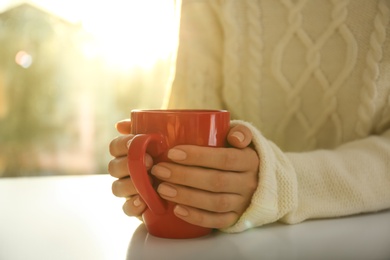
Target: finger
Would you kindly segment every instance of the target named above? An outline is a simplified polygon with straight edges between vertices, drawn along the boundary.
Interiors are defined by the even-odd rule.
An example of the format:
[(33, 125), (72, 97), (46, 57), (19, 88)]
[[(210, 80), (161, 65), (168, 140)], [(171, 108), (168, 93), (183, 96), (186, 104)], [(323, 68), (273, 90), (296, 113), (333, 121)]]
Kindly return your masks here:
[(136, 190), (130, 177), (124, 177), (126, 178), (119, 179), (113, 182), (112, 187), (112, 192), (115, 196), (119, 197), (123, 197), (128, 198), (137, 194), (139, 193)]
[(252, 141), (252, 137), (253, 137), (251, 130), (247, 127), (243, 125), (237, 125), (233, 127), (232, 127), (229, 132), (227, 137), (228, 143), (234, 147), (239, 148), (244, 148), (248, 146)]
[[(126, 155), (121, 157), (117, 157), (111, 160), (108, 165), (108, 171), (111, 176), (118, 178), (123, 178), (129, 176), (128, 163)], [(145, 166), (148, 171), (152, 166), (153, 164), (153, 160), (152, 158), (149, 154), (145, 154)]]
[(111, 176), (118, 178), (123, 178), (129, 176), (129, 173), (127, 165), (127, 157), (123, 156), (125, 157), (118, 157), (111, 160), (108, 165), (108, 171)]
[(215, 213), (209, 212), (186, 206), (180, 205), (174, 207), (174, 212), (176, 216), (191, 224), (208, 228), (214, 228), (218, 229), (227, 228), (231, 226), (238, 221), (239, 215), (234, 212), (219, 213)]
[(130, 135), (119, 136), (111, 141), (109, 145), (109, 150), (111, 155), (116, 157), (125, 155), (129, 152), (128, 151), (127, 143), (135, 136), (130, 134)]
[(131, 216), (137, 216), (135, 217), (141, 216), (141, 214), (145, 211), (146, 207), (146, 205), (143, 201), (140, 196), (136, 195), (132, 197), (128, 199), (127, 199), (123, 206), (123, 210), (126, 215)]
[(115, 126), (118, 132), (122, 134), (130, 134), (131, 132), (131, 123), (130, 119), (124, 119), (126, 120), (122, 120), (118, 122), (117, 122)]
[[(180, 185), (204, 190), (212, 192), (220, 192), (242, 194), (248, 193), (254, 190), (257, 185), (257, 179), (246, 172), (237, 172), (223, 171), (199, 167), (193, 167), (170, 163), (159, 163), (151, 168), (151, 174), (155, 176), (161, 180)], [(247, 179), (251, 178), (251, 180)]]
[(180, 204), (185, 205), (204, 210), (212, 212), (222, 213), (231, 212), (242, 213), (244, 209), (247, 206), (245, 202), (243, 197), (237, 194), (225, 193), (217, 193), (209, 192), (197, 189), (193, 189), (188, 187), (177, 185), (170, 184), (166, 183), (162, 183), (158, 186), (157, 191), (161, 197), (167, 200)]
[(250, 148), (239, 149), (235, 148), (225, 148), (205, 147), (189, 145), (179, 145), (168, 151), (168, 158), (175, 162), (186, 165), (197, 166), (229, 171), (243, 171), (256, 170), (259, 163), (259, 159), (256, 152)]

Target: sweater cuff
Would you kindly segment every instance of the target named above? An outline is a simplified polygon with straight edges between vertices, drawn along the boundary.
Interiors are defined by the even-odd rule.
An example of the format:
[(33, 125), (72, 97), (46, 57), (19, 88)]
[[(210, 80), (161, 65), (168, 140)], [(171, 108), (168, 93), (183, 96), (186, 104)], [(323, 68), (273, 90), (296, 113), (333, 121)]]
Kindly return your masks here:
[(235, 224), (229, 228), (221, 229), (222, 232), (233, 233), (240, 232), (251, 228), (274, 222), (278, 220), (288, 213), (294, 210), (297, 206), (297, 182), (294, 169), (292, 165), (288, 159), (277, 146), (265, 138), (258, 129), (251, 124), (247, 122), (239, 120), (234, 120), (230, 122), (232, 126), (240, 124), (249, 128), (253, 135), (252, 143), (259, 157), (259, 161), (258, 186), (252, 197), (250, 205)]

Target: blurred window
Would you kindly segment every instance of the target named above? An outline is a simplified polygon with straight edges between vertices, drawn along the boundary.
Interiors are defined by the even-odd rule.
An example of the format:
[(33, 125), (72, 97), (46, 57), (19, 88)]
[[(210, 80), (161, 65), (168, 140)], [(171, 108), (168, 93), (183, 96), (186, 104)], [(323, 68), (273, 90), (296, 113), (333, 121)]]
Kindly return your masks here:
[(176, 33), (173, 0), (111, 1), (83, 1), (38, 0), (25, 3), (11, 0), (0, 5), (0, 177), (76, 174), (93, 174), (106, 173), (107, 164), (111, 157), (108, 153), (108, 144), (117, 134), (114, 126), (117, 120), (129, 117), (130, 110), (136, 108), (157, 108), (161, 106), (169, 74), (170, 55), (173, 51)]

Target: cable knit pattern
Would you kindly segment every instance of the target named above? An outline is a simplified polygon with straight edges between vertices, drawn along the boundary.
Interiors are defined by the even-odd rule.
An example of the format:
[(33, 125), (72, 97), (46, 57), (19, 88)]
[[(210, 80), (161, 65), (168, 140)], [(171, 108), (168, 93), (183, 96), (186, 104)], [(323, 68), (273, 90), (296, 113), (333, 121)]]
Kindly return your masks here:
[[(302, 131), (306, 133), (307, 144), (308, 148), (312, 148), (316, 147), (316, 135), (330, 116), (336, 130), (335, 137), (338, 143), (342, 138), (340, 118), (337, 112), (337, 102), (336, 95), (338, 90), (342, 85), (355, 65), (357, 49), (355, 40), (344, 22), (347, 16), (346, 4), (350, 1), (332, 1), (334, 6), (331, 15), (331, 22), (321, 35), (314, 41), (310, 38), (301, 25), (302, 21), (302, 10), (306, 1), (299, 1), (294, 5), (292, 1), (284, 0), (283, 4), (290, 10), (289, 19), (290, 24), (284, 37), (280, 42), (275, 51), (274, 62), (274, 72), (276, 77), (287, 94), (287, 103), (286, 105), (289, 109), (282, 120), (278, 133), (281, 136), (286, 130), (290, 121), (296, 116), (302, 127)], [(336, 33), (340, 35), (348, 46), (348, 52), (345, 61), (344, 67), (334, 81), (330, 83), (321, 68), (321, 49), (325, 44), (328, 39)], [(283, 73), (282, 68), (283, 55), (292, 37), (298, 37), (306, 48), (307, 52), (306, 58), (307, 66), (295, 84), (288, 82)], [(323, 103), (324, 109), (322, 114), (314, 122), (310, 123), (301, 110), (301, 93), (311, 77), (315, 77), (323, 91)]]
[[(286, 108), (288, 108), (283, 118), (281, 119), (280, 124), (277, 130), (277, 135), (281, 136), (294, 116), (297, 118), (302, 127), (304, 132), (308, 132), (310, 128), (308, 121), (304, 115), (300, 110), (301, 102), (301, 98), (299, 94), (304, 86), (303, 82), (307, 81), (308, 75), (314, 68), (315, 62), (311, 63), (311, 66), (306, 69), (301, 75), (300, 79), (297, 84), (294, 85), (288, 81), (283, 72), (282, 68), (284, 52), (288, 44), (296, 34), (306, 47), (312, 46), (311, 39), (304, 33), (298, 33), (300, 27), (301, 29), (302, 17), (301, 11), (307, 1), (305, 0), (298, 1), (295, 6), (291, 0), (283, 0), (282, 2), (289, 11), (288, 18), (289, 23), (283, 38), (279, 42), (275, 49), (272, 66), (275, 77), (279, 82), (286, 94)], [(308, 146), (314, 146), (314, 140), (308, 140)]]
[(239, 15), (239, 11), (241, 11), (241, 4), (235, 0), (225, 0), (222, 6), (222, 21), (224, 25), (229, 30), (224, 30), (225, 38), (225, 42), (224, 51), (226, 62), (223, 63), (223, 71), (225, 75), (229, 75), (228, 80), (225, 80), (224, 84), (229, 91), (225, 91), (223, 92), (225, 100), (230, 100), (228, 105), (230, 111), (235, 106), (236, 116), (239, 114), (244, 114), (243, 108), (241, 105), (243, 93), (240, 90), (241, 81), (243, 80), (240, 68), (242, 65), (240, 58), (242, 55), (243, 49), (239, 48), (243, 45), (243, 38), (240, 31), (242, 20)]
[(170, 108), (204, 108), (229, 109), (234, 120), (232, 124), (244, 124), (253, 132), (253, 145), (260, 158), (258, 186), (247, 209), (234, 226), (222, 230), (228, 232), (238, 232), (277, 221), (290, 224), (298, 223), (307, 219), (333, 217), (382, 210), (390, 207), (390, 1), (386, 0), (222, 0), (218, 1), (200, 0), (183, 0), (182, 15), (176, 71), (168, 104)]
[(263, 48), (261, 22), (261, 11), (259, 7), (259, 0), (246, 0), (246, 11), (245, 9), (248, 34), (247, 39), (248, 45), (246, 54), (247, 58), (247, 62), (243, 64), (245, 67), (245, 77), (243, 78), (244, 84), (248, 87), (248, 91), (242, 92), (243, 98), (241, 101), (240, 105), (244, 107), (245, 111), (249, 111), (244, 119), (250, 120), (257, 124), (261, 124), (260, 117), (257, 116), (260, 110), (260, 104), (259, 100), (261, 95), (261, 89), (258, 88), (258, 84), (261, 80), (262, 62), (262, 54)]
[(315, 138), (316, 135), (329, 116), (335, 127), (336, 131), (335, 134), (336, 142), (341, 142), (342, 136), (341, 129), (342, 129), (340, 117), (337, 112), (337, 92), (342, 86), (352, 70), (356, 62), (357, 50), (356, 42), (348, 27), (344, 24), (347, 16), (347, 11), (346, 7), (349, 1), (345, 1), (333, 0), (332, 2), (334, 6), (331, 16), (332, 18), (332, 22), (320, 37), (317, 42), (309, 51), (310, 52), (316, 53), (308, 56), (314, 56), (319, 57), (320, 55), (319, 51), (325, 43), (333, 34), (338, 33), (343, 39), (348, 47), (344, 67), (333, 82), (329, 82), (323, 71), (317, 66), (314, 72), (314, 74), (324, 91), (324, 96), (323, 103), (325, 106), (322, 116), (317, 119), (312, 128), (307, 134), (309, 139)]
[(360, 97), (361, 99), (361, 104), (358, 111), (359, 119), (356, 129), (358, 136), (366, 136), (370, 131), (371, 119), (372, 121), (375, 111), (375, 101), (377, 93), (377, 88), (376, 84), (379, 74), (379, 68), (378, 64), (382, 57), (382, 48), (386, 35), (386, 26), (389, 26), (390, 12), (388, 5), (385, 0), (378, 2), (378, 12), (374, 20), (374, 30), (371, 35), (370, 40), (370, 48), (367, 54), (366, 63), (367, 61), (367, 66), (363, 74), (364, 85), (362, 89)]

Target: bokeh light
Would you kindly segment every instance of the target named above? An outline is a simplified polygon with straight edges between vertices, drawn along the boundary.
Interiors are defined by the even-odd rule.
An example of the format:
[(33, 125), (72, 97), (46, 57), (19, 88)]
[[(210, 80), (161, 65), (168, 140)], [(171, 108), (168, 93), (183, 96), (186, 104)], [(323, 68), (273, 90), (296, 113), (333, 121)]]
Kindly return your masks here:
[(22, 50), (18, 52), (17, 53), (15, 57), (15, 62), (20, 66), (26, 69), (30, 67), (33, 61), (32, 56), (28, 53), (25, 51)]

